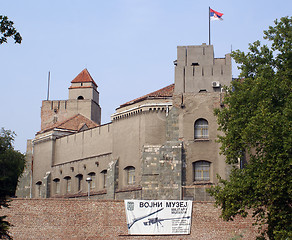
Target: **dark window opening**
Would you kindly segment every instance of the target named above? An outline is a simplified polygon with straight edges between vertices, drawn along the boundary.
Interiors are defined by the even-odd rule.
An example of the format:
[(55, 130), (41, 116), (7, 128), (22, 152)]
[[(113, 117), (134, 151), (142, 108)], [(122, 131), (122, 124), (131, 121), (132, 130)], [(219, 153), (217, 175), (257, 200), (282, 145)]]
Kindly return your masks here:
[(195, 66), (199, 66), (199, 63), (195, 62), (197, 63), (193, 63), (190, 65)]
[(65, 177), (64, 178), (66, 182), (66, 193), (69, 193), (71, 190), (71, 177), (67, 176)]
[(207, 93), (207, 90), (206, 89), (203, 89), (199, 90), (199, 93)]
[(36, 192), (37, 196), (37, 197), (41, 197), (41, 188), (42, 182), (40, 181), (39, 180), (36, 184), (36, 188), (37, 194)]
[(60, 193), (60, 179), (57, 178), (52, 181), (54, 181), (55, 189), (55, 193), (58, 194)]
[(88, 175), (91, 179), (93, 181), (90, 181), (90, 188), (93, 189), (95, 188), (96, 176), (97, 175), (93, 172), (89, 173)]
[(82, 183), (83, 175), (82, 174), (78, 174), (77, 176), (76, 174), (77, 182), (77, 191), (81, 191), (82, 189)]
[(107, 170), (103, 170), (101, 173), (102, 177), (102, 188), (106, 188), (106, 182), (107, 174)]

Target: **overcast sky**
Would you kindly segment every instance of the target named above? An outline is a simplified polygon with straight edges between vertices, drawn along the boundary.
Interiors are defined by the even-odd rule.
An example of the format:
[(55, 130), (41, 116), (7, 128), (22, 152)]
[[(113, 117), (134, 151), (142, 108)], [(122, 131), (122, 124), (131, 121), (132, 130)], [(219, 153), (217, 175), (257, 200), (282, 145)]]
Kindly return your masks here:
[[(226, 0), (110, 0), (106, 1), (92, 0), (18, 0), (8, 1), (0, 0), (1, 6), (0, 15), (6, 15), (14, 22), (17, 29), (23, 37), (22, 45), (15, 45), (11, 39), (5, 44), (0, 45), (0, 76), (1, 80), (0, 93), (1, 112), (0, 117), (0, 126), (15, 131), (17, 135), (14, 147), (22, 152), (26, 152), (26, 139), (33, 139), (36, 132), (40, 130), (40, 112), (41, 102), (47, 98), (47, 84), (48, 72), (51, 72), (50, 100), (63, 100), (68, 98), (68, 89), (71, 81), (86, 67), (97, 84), (100, 95), (100, 103), (102, 110), (102, 123), (110, 122), (110, 116), (120, 104), (164, 87), (174, 82), (174, 67), (173, 62), (176, 58), (176, 47), (184, 45), (199, 45), (203, 43), (208, 43), (208, 7), (223, 13), (223, 21), (211, 22), (211, 39), (215, 52), (215, 57), (223, 57), (233, 49), (247, 50), (248, 44), (257, 40), (262, 40), (263, 32), (268, 26), (273, 25), (273, 21), (284, 16), (291, 16), (292, 8), (292, 0), (275, 1), (269, 0), (246, 1)], [(238, 75), (235, 64), (233, 64), (233, 77)]]

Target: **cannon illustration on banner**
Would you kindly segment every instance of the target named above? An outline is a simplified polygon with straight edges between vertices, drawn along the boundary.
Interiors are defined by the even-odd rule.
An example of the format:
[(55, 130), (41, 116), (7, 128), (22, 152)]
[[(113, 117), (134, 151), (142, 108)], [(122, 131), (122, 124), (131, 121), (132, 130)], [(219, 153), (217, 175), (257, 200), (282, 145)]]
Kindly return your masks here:
[(155, 214), (163, 210), (165, 208), (160, 208), (162, 209), (158, 209), (157, 211), (151, 213), (144, 216), (138, 217), (139, 218), (134, 218), (132, 222), (128, 224), (128, 229), (130, 229), (134, 224), (135, 223), (150, 216)]

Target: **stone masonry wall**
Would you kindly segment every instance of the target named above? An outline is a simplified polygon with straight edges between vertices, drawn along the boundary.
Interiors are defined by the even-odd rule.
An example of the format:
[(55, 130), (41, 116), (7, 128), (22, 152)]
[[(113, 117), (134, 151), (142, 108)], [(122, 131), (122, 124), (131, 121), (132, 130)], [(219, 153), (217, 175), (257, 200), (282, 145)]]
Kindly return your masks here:
[(257, 232), (251, 222), (251, 218), (237, 218), (231, 222), (225, 222), (219, 218), (220, 213), (219, 209), (214, 208), (213, 203), (209, 202), (193, 202), (191, 234), (187, 235), (149, 236), (132, 236), (128, 235), (124, 205), (124, 201), (102, 200), (81, 200), (73, 199), (69, 200), (61, 199), (16, 199), (11, 202), (11, 207), (8, 209), (1, 209), (0, 215), (8, 215), (8, 220), (14, 225), (10, 230), (14, 240), (37, 240), (41, 239), (60, 240), (70, 239), (74, 240), (95, 239), (152, 239), (172, 239), (221, 240), (242, 239), (251, 240), (256, 238)]
[(143, 150), (142, 157), (142, 164), (141, 171), (142, 175), (141, 179), (142, 193), (142, 199), (181, 199), (182, 175), (182, 146), (181, 142), (177, 141), (168, 141), (165, 145), (161, 146), (157, 145), (146, 145)]
[(21, 177), (20, 177), (18, 185), (16, 191), (16, 196), (23, 198), (29, 198), (31, 193), (30, 188), (31, 181), (32, 175), (31, 176), (32, 172), (32, 140), (27, 140), (26, 159), (25, 157), (26, 162), (24, 171)]
[(145, 145), (143, 151), (142, 155), (141, 180), (141, 185), (143, 190), (142, 194), (142, 199), (158, 199), (159, 174), (160, 174), (159, 168), (160, 152), (160, 147), (162, 146), (156, 145)]
[(181, 193), (182, 185), (182, 146), (181, 142), (177, 141), (168, 141), (160, 150), (159, 170), (160, 174), (159, 189), (159, 199), (181, 199), (182, 195)]

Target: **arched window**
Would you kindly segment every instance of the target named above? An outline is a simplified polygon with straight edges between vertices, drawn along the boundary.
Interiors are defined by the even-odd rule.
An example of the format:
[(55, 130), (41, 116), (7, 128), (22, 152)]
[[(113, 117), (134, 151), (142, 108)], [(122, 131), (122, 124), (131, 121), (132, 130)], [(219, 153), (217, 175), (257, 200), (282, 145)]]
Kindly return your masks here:
[(206, 161), (198, 161), (193, 163), (194, 175), (194, 181), (210, 181), (210, 162)]
[(102, 188), (106, 188), (106, 184), (107, 180), (106, 182), (107, 174), (107, 170), (102, 170), (104, 171), (101, 171)]
[(67, 177), (64, 177), (65, 182), (66, 180), (66, 193), (72, 192), (71, 191), (71, 177), (70, 176), (66, 176)]
[(53, 180), (54, 182), (54, 184), (55, 194), (59, 194), (60, 192), (60, 180), (61, 179), (57, 178)]
[(76, 174), (77, 184), (77, 190), (78, 192), (82, 190), (82, 185), (83, 175), (82, 174), (78, 174), (77, 176)]
[(88, 175), (91, 179), (92, 181), (90, 183), (90, 188), (93, 189), (95, 188), (96, 182), (96, 174), (93, 172), (89, 173)]
[(84, 97), (82, 96), (78, 96), (78, 98), (76, 99), (80, 100), (84, 100)]
[(129, 166), (124, 169), (126, 172), (126, 181), (128, 185), (134, 185), (135, 183), (135, 167), (131, 166)]
[(40, 181), (39, 180), (36, 184), (36, 195), (37, 197), (41, 197), (41, 188), (42, 182)]
[(194, 127), (194, 138), (197, 139), (207, 139), (209, 138), (208, 131), (208, 121), (204, 119), (200, 119), (196, 120)]

